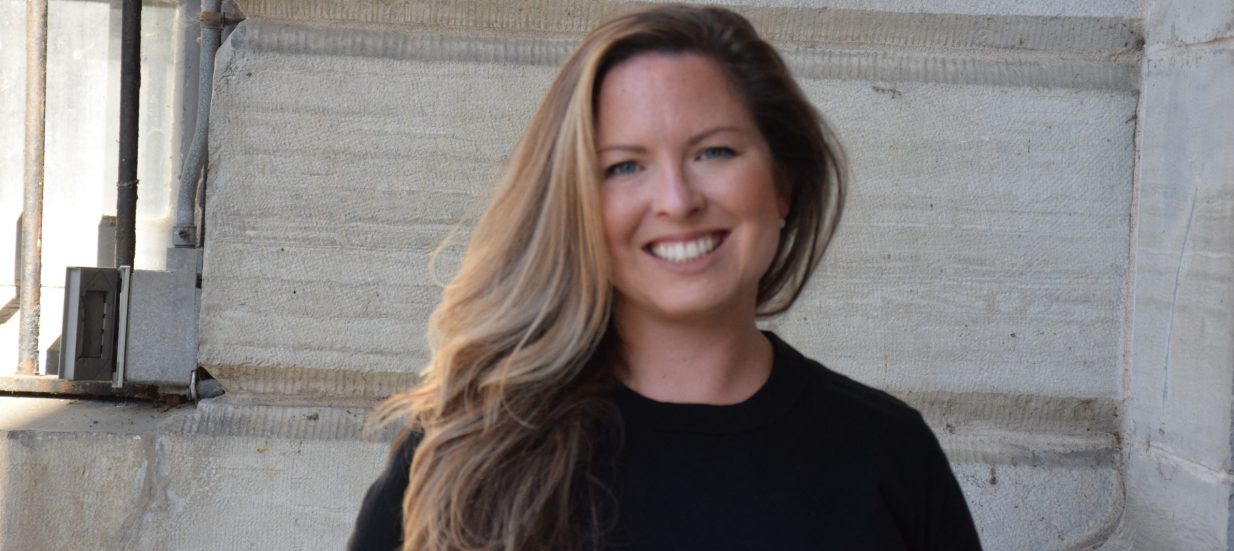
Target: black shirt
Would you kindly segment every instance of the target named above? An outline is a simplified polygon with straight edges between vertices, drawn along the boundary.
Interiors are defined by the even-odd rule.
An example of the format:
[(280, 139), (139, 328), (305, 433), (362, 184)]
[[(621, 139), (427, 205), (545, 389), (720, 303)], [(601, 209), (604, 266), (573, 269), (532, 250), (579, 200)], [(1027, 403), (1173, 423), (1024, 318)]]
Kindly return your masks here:
[[(616, 498), (615, 526), (604, 538), (606, 549), (614, 551), (673, 550), (937, 550), (960, 551), (981, 549), (964, 497), (937, 440), (916, 411), (895, 398), (833, 372), (802, 355), (770, 333), (774, 349), (773, 370), (764, 386), (743, 403), (725, 406), (656, 402), (625, 388), (614, 397), (624, 425), (622, 441), (596, 471)], [(401, 499), (406, 488), (411, 457), (417, 439), (410, 438), (393, 453), (387, 468), (366, 494), (349, 549), (397, 550), (401, 537)]]

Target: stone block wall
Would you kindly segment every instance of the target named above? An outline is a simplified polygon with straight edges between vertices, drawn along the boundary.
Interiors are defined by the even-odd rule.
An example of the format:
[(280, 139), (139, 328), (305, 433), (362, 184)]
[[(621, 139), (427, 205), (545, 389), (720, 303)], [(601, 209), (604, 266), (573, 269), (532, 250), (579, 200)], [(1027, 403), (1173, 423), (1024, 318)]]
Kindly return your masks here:
[(1130, 420), (1126, 439), (1128, 499), (1124, 528), (1128, 539), (1147, 549), (1230, 549), (1234, 544), (1230, 505), (1234, 483), (1232, 472), (1231, 401), (1234, 397), (1234, 105), (1234, 2), (1220, 0), (1180, 3), (1149, 0), (1145, 12), (1147, 44), (1144, 51), (1134, 259), (1133, 358), (1128, 378), (1127, 408)]

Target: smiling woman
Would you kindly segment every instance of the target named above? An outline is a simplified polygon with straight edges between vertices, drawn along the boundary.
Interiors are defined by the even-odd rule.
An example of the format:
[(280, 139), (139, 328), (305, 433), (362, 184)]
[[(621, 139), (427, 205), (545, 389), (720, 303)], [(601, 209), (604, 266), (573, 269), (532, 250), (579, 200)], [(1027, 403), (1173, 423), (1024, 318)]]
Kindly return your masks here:
[(811, 276), (839, 219), (845, 172), (840, 148), (774, 51), (742, 17), (722, 9), (673, 6), (647, 9), (613, 19), (590, 33), (563, 66), (513, 155), (493, 203), (477, 223), (460, 268), (432, 318), (433, 356), (420, 386), (392, 398), (377, 410), (377, 422), (403, 421), (408, 429), (395, 445), (387, 470), (367, 493), (351, 542), (352, 549), (456, 550), (673, 549), (978, 549), (979, 544), (963, 497), (938, 443), (917, 412), (891, 396), (847, 379), (804, 357), (773, 334), (759, 331), (755, 319), (787, 310)]
[[(597, 118), (597, 144), (601, 165), (606, 167), (602, 194), (603, 216), (614, 290), (613, 316), (628, 355), (641, 358), (624, 365), (623, 382), (645, 396), (676, 402), (730, 403), (744, 400), (762, 384), (770, 367), (770, 346), (755, 328), (758, 284), (773, 260), (789, 204), (789, 191), (775, 186), (773, 157), (757, 126), (719, 66), (708, 57), (692, 53), (652, 54), (637, 56), (613, 68), (602, 81)], [(683, 329), (710, 342), (702, 347), (714, 349), (714, 343), (733, 339), (741, 345), (731, 352), (755, 354), (756, 358), (729, 356), (727, 369), (719, 369), (672, 338), (673, 350), (646, 349)]]

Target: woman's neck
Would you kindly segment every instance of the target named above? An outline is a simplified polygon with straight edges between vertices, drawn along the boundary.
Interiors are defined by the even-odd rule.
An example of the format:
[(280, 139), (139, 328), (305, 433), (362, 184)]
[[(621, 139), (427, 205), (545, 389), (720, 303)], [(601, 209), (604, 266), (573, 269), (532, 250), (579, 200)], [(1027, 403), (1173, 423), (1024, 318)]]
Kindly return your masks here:
[(622, 349), (623, 369), (617, 373), (624, 384), (642, 396), (662, 402), (726, 405), (744, 401), (760, 389), (769, 376), (772, 364), (772, 348), (770, 342), (757, 328), (753, 320), (719, 320), (690, 323), (675, 323), (641, 319), (634, 323), (619, 316), (616, 323)]

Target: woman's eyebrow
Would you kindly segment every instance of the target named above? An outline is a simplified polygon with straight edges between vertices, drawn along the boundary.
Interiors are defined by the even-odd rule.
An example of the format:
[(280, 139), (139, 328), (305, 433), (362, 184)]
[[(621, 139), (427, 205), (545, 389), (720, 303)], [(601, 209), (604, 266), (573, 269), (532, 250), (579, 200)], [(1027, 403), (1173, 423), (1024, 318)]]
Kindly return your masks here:
[(709, 137), (715, 134), (725, 132), (740, 132), (739, 128), (735, 126), (720, 126), (702, 132), (692, 137), (687, 141), (687, 145), (691, 146), (695, 145)]
[[(693, 136), (687, 140), (687, 146), (693, 146), (715, 134), (725, 132), (740, 132), (739, 128), (735, 126), (721, 126), (706, 130)], [(611, 151), (622, 151), (632, 153), (646, 153), (647, 149), (641, 146), (635, 145), (614, 144), (603, 146), (597, 149), (597, 153), (603, 153)]]
[(602, 153), (610, 151), (623, 151), (633, 153), (646, 153), (646, 148), (634, 145), (619, 145), (614, 145), (604, 146), (598, 149), (596, 153)]

